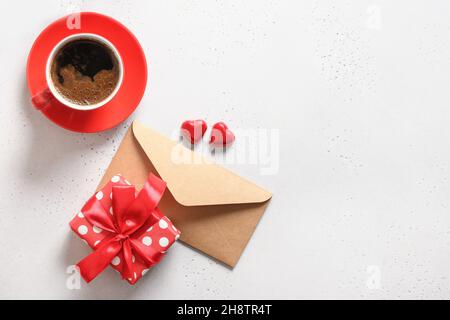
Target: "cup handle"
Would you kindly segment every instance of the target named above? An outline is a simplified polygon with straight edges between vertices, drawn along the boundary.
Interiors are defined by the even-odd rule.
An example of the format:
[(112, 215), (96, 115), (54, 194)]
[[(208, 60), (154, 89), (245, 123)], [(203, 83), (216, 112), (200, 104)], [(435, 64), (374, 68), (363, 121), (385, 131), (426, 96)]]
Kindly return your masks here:
[(55, 99), (54, 95), (52, 93), (48, 87), (39, 92), (31, 98), (31, 101), (34, 107), (38, 110), (42, 110), (50, 106)]

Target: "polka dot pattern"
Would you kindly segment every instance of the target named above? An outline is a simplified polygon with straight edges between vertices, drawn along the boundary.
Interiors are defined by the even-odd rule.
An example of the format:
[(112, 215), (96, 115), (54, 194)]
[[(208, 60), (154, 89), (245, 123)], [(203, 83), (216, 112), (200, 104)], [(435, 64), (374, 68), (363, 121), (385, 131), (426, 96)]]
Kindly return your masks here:
[(118, 266), (120, 264), (121, 260), (117, 255), (116, 258), (115, 256), (111, 262), (114, 266)]
[(97, 200), (102, 200), (103, 198), (103, 192), (101, 191), (99, 191), (96, 195)]
[(142, 243), (146, 246), (150, 246), (152, 244), (152, 240), (151, 237), (147, 236), (146, 236), (142, 239)]
[(159, 227), (162, 229), (166, 229), (168, 227), (168, 223), (163, 219), (162, 218), (159, 222)]
[[(180, 232), (166, 216), (160, 216), (158, 221), (151, 226), (149, 226), (136, 238), (141, 245), (141, 251), (150, 255), (156, 252), (163, 256), (173, 243), (179, 238)], [(109, 232), (91, 224), (88, 220), (83, 212), (79, 212), (73, 218), (70, 223), (72, 230), (78, 234), (92, 249), (96, 249), (106, 237), (113, 235)], [(114, 220), (114, 211), (112, 207), (112, 187), (116, 185), (131, 185), (119, 174), (110, 178), (110, 181), (99, 191), (93, 195), (111, 215), (110, 217)], [(137, 253), (133, 251), (132, 259), (133, 277), (127, 280), (132, 284), (136, 283), (149, 269)], [(119, 252), (117, 256), (111, 261), (111, 265), (117, 272), (122, 273), (123, 265), (123, 253)]]
[(88, 229), (86, 225), (80, 225), (78, 228), (78, 233), (81, 235), (86, 235), (88, 233)]
[(164, 248), (168, 246), (169, 242), (169, 240), (165, 237), (161, 237), (159, 240), (159, 245)]

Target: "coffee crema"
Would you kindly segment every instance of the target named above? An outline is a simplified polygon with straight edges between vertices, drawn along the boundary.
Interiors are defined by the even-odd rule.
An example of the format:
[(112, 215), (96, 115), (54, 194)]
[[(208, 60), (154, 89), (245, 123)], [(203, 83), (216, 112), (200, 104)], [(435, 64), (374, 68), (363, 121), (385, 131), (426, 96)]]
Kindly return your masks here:
[(118, 83), (120, 74), (118, 68), (118, 63), (117, 59), (111, 50), (103, 44), (97, 41), (89, 39), (77, 39), (66, 44), (57, 52), (51, 64), (50, 74), (53, 84), (56, 89), (64, 98), (73, 103), (80, 105), (90, 105), (98, 103), (109, 97), (115, 89)]

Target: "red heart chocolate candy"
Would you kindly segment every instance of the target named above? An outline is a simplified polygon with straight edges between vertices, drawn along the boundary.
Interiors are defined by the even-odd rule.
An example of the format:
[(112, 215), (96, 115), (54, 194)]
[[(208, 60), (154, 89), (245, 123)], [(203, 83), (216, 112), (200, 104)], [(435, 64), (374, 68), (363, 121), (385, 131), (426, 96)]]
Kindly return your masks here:
[(190, 140), (191, 144), (194, 144), (200, 140), (203, 136), (207, 129), (207, 125), (205, 121), (203, 120), (187, 120), (189, 121), (184, 121), (181, 126), (181, 131), (184, 137)]
[(219, 146), (224, 147), (234, 142), (235, 138), (235, 136), (232, 131), (229, 130), (226, 124), (222, 122), (215, 123), (212, 129), (210, 143), (211, 144), (215, 146)]

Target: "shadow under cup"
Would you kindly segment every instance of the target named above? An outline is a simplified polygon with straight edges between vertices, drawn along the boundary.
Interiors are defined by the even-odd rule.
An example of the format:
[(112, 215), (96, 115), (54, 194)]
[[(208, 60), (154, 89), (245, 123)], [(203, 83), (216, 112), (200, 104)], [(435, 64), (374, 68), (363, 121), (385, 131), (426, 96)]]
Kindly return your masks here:
[(105, 39), (97, 35), (89, 34), (82, 34), (69, 37), (60, 42), (53, 50), (48, 60), (46, 73), (48, 86), (50, 91), (57, 100), (69, 107), (80, 110), (90, 110), (98, 108), (104, 105), (111, 100), (119, 89), (122, 79), (123, 72), (121, 58), (114, 46)]

